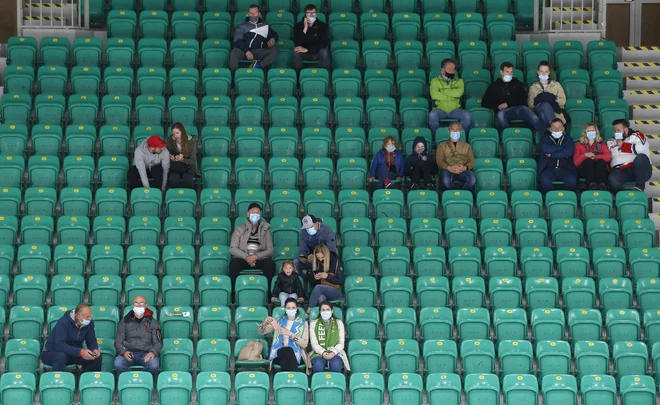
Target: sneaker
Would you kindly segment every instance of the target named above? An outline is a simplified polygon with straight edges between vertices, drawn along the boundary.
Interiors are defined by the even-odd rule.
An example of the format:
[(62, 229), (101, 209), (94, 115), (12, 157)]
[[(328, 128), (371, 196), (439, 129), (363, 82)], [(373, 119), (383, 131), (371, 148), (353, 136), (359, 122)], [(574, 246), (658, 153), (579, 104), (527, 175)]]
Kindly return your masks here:
[(409, 191), (413, 191), (418, 188), (418, 185), (416, 183), (412, 183), (409, 188)]
[(644, 192), (644, 189), (640, 188), (641, 187), (634, 186), (632, 189), (635, 191)]
[(433, 183), (429, 183), (426, 185), (426, 189), (429, 190), (435, 190), (435, 185)]
[(599, 183), (598, 185), (598, 189), (601, 190), (606, 191), (607, 189), (607, 185), (604, 183)]
[(589, 184), (589, 190), (596, 190), (598, 186), (597, 183), (593, 182)]
[(385, 182), (385, 187), (386, 189), (391, 188), (389, 187), (393, 184), (390, 179), (385, 179), (384, 184)]

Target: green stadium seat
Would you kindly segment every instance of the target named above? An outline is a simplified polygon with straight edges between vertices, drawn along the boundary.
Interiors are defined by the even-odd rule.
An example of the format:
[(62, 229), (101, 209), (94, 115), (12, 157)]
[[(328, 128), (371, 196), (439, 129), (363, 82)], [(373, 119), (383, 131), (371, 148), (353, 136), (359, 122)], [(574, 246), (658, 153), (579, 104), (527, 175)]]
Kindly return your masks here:
[(207, 8), (205, 13), (202, 16), (202, 24), (203, 34), (206, 38), (213, 39), (221, 39), (228, 38), (231, 31), (231, 15), (227, 12), (222, 12), (218, 10), (211, 10)]
[(622, 378), (626, 376), (643, 375), (647, 374), (648, 364), (648, 360), (649, 352), (645, 343), (637, 341), (619, 341), (612, 344), (612, 358), (614, 362), (614, 368), (616, 375), (617, 381), (622, 382)]
[(481, 252), (478, 247), (472, 246), (468, 247), (453, 247), (448, 250), (448, 261), (450, 269), (448, 273), (454, 276), (466, 277), (477, 276), (481, 274), (481, 262), (482, 264)]
[(381, 305), (385, 307), (391, 307), (395, 308), (408, 307), (412, 304), (413, 288), (411, 278), (406, 276), (383, 276), (381, 278), (380, 287)]
[(142, 405), (148, 404), (151, 400), (154, 386), (153, 381), (153, 376), (150, 372), (137, 371), (135, 372), (121, 373), (118, 378), (117, 386), (118, 390), (118, 401), (127, 402), (127, 401)]
[(228, 67), (229, 63), (229, 56), (231, 45), (228, 40), (218, 39), (207, 39), (202, 44), (202, 64), (207, 68), (219, 69)]
[[(74, 94), (85, 95), (94, 95), (99, 92), (101, 80), (101, 70), (95, 66), (88, 67), (88, 66), (76, 66), (72, 68), (70, 77), (72, 90)], [(120, 69), (118, 66), (116, 69)]]
[(357, 372), (352, 369), (349, 385), (350, 387), (351, 397), (355, 403), (371, 402), (376, 401), (373, 403), (383, 403), (383, 394), (385, 390), (385, 384), (382, 375), (378, 373), (371, 374), (367, 372)]
[(319, 217), (330, 217), (334, 214), (335, 196), (334, 192), (332, 190), (324, 189), (318, 189), (314, 190), (309, 190), (305, 191), (303, 198), (305, 202), (305, 212), (314, 212)]
[(480, 226), (481, 246), (484, 247), (511, 246), (511, 239), (513, 231), (511, 221), (505, 218), (498, 219), (485, 219), (481, 221)]
[(383, 318), (384, 334), (386, 339), (412, 339), (416, 338), (416, 331), (417, 319), (415, 311), (411, 308), (407, 308), (395, 307), (396, 302), (393, 302), (392, 295), (397, 292), (390, 289), (395, 288), (395, 283), (386, 287), (381, 286), (381, 292), (387, 288), (391, 290), (382, 292), (387, 296), (388, 304), (382, 304), (386, 307), (383, 311)]
[[(66, 89), (69, 76), (66, 68), (55, 66), (41, 66), (38, 71), (38, 87), (40, 93), (51, 94), (55, 95), (64, 93)], [(26, 89), (28, 90), (23, 92), (29, 94), (31, 89)]]
[[(417, 277), (416, 290), (419, 307), (442, 307), (449, 304), (449, 283), (446, 277), (440, 276), (421, 276)], [(444, 262), (441, 268), (442, 270), (444, 267)]]
[(657, 249), (637, 248), (630, 248), (629, 251), (628, 260), (633, 281), (637, 282), (642, 278), (656, 278), (660, 273), (660, 253)]
[(192, 368), (193, 346), (192, 341), (188, 339), (175, 339), (165, 338), (163, 341), (163, 348), (160, 354), (160, 365), (163, 372), (172, 371), (187, 371)]
[(503, 12), (499, 13), (488, 13), (486, 17), (486, 23), (487, 33), (489, 41), (505, 41), (514, 40), (516, 28), (516, 23), (514, 15), (507, 12)]
[(488, 310), (484, 308), (460, 308), (456, 314), (456, 323), (458, 335), (461, 341), (467, 340), (486, 339), (490, 337), (490, 316)]
[(35, 245), (23, 244), (18, 247), (17, 258), (17, 266), (18, 274), (31, 274), (50, 275), (51, 250), (48, 245)]
[(225, 275), (205, 275), (200, 277), (198, 290), (200, 298), (200, 304), (206, 306), (228, 306), (231, 301), (231, 296), (232, 286), (229, 278)]
[(303, 97), (300, 104), (303, 127), (325, 127), (328, 125), (330, 118), (330, 102), (328, 98), (322, 97)]
[(183, 404), (191, 401), (192, 382), (192, 378), (191, 374), (185, 371), (163, 372), (159, 374), (157, 384), (158, 395), (159, 403), (163, 405), (176, 405)]
[(514, 403), (520, 401), (524, 403), (536, 404), (538, 400), (538, 383), (537, 378), (533, 375), (525, 374), (523, 375), (509, 374), (503, 377), (502, 390), (504, 394), (504, 400), (508, 403)]
[(548, 405), (563, 404), (573, 404), (577, 403), (577, 382), (574, 376), (564, 374), (562, 375), (545, 375), (542, 379), (542, 383), (543, 403)]
[(536, 71), (538, 63), (542, 61), (551, 61), (551, 46), (549, 42), (545, 41), (524, 41), (522, 47), (522, 51), (523, 61), (526, 71)]
[(581, 380), (580, 385), (580, 389), (583, 400), (585, 404), (600, 403), (610, 405), (616, 404), (616, 396), (617, 392), (614, 377), (607, 375), (585, 375)]
[(540, 377), (559, 374), (569, 374), (571, 371), (571, 352), (569, 342), (561, 341), (542, 341), (537, 343), (536, 348), (536, 355), (538, 366), (538, 372)]
[(132, 275), (154, 275), (158, 273), (158, 267), (160, 260), (160, 253), (157, 246), (142, 246), (135, 244), (129, 246), (126, 252), (127, 268), (127, 272)]
[(493, 343), (489, 340), (462, 340), (460, 347), (460, 354), (462, 362), (462, 371), (467, 375), (486, 372), (492, 372), (495, 368), (495, 351)]
[(656, 235), (655, 226), (652, 220), (647, 218), (645, 219), (627, 219), (622, 221), (622, 233), (624, 246), (632, 246), (644, 248), (651, 248), (656, 246)]
[(166, 37), (168, 33), (169, 18), (166, 11), (158, 10), (152, 10), (150, 11), (140, 13), (140, 31), (142, 38), (146, 38), (161, 39)]
[(419, 318), (421, 338), (426, 340), (431, 339), (440, 339), (449, 340), (453, 339), (453, 314), (450, 308), (446, 307), (427, 307), (421, 309)]
[(570, 340), (574, 343), (577, 341), (596, 341), (601, 339), (601, 332), (603, 321), (599, 310), (591, 309), (573, 309), (568, 312), (568, 323)]
[(531, 374), (533, 370), (533, 351), (531, 342), (525, 340), (517, 341), (505, 340), (507, 341), (501, 341), (498, 346), (498, 356), (500, 367), (500, 372), (504, 377), (505, 381), (507, 377), (519, 374)]
[(518, 308), (516, 309), (495, 309), (493, 312), (493, 325), (497, 341), (512, 340), (520, 340), (527, 339), (527, 317), (526, 313), (523, 309)]
[(445, 231), (446, 245), (449, 247), (455, 247), (476, 246), (477, 240), (477, 226), (476, 221), (472, 218), (450, 218), (445, 221)]
[(163, 305), (171, 305), (175, 304), (177, 305), (186, 304), (191, 305), (194, 299), (195, 285), (193, 276), (187, 275), (165, 275), (162, 280), (162, 285), (161, 289), (162, 293), (162, 301)]
[(438, 12), (431, 12), (427, 11), (423, 16), (423, 24), (425, 36), (429, 42), (442, 41), (448, 41), (452, 38), (453, 24), (452, 15)]
[(472, 374), (465, 377), (464, 389), (466, 394), (467, 404), (472, 405), (476, 405), (482, 403), (496, 403), (499, 399), (500, 385), (497, 376), (493, 374)]
[(581, 194), (580, 203), (582, 210), (582, 216), (584, 220), (588, 220), (598, 218), (608, 218), (612, 217), (613, 205), (612, 196), (610, 193), (602, 191), (586, 191)]
[[(175, 11), (172, 13), (171, 24), (172, 31), (174, 38), (184, 40), (196, 40), (199, 34), (201, 22), (200, 14), (195, 11)], [(175, 44), (173, 40), (171, 44)]]
[(102, 41), (98, 38), (76, 38), (73, 42), (72, 57), (74, 66), (85, 66), (96, 67), (100, 65), (102, 52)]
[(611, 69), (614, 70), (617, 68), (617, 55), (616, 44), (612, 41), (593, 40), (587, 43), (587, 52), (588, 64), (590, 71)]
[(45, 405), (52, 405), (60, 403), (69, 403), (73, 402), (76, 385), (74, 374), (67, 372), (46, 372), (42, 374), (39, 383), (39, 388), (40, 402)]
[(608, 277), (623, 277), (625, 272), (626, 260), (625, 250), (622, 248), (615, 247), (611, 248), (597, 248), (593, 250), (593, 257), (594, 275), (599, 278)]
[(648, 202), (645, 194), (637, 191), (626, 190), (617, 193), (616, 197), (617, 217), (619, 220), (638, 219), (643, 219), (648, 218)]
[[(28, 130), (27, 126), (22, 124), (0, 124), (0, 152), (5, 155), (23, 155), (27, 149)], [(29, 115), (29, 110), (29, 106), (27, 112)]]
[[(380, 318), (378, 310), (372, 307), (364, 307), (362, 308), (355, 306), (348, 308), (346, 312), (346, 321), (345, 321), (348, 337), (353, 340), (360, 339), (378, 339), (379, 332)], [(376, 364), (375, 360), (374, 363), (369, 364)]]
[[(55, 189), (51, 188), (42, 188), (30, 187), (26, 190), (24, 199), (25, 207), (25, 213), (28, 215), (34, 215), (55, 216), (55, 208), (57, 201), (57, 197)], [(68, 189), (63, 189), (60, 195), (60, 201), (63, 214), (68, 213), (69, 209), (69, 205), (67, 199)], [(87, 190), (83, 189), (82, 193), (79, 189), (80, 194), (84, 194), (90, 198), (90, 208), (91, 206), (91, 190)], [(89, 213), (89, 211), (85, 211), (85, 215)]]
[[(310, 97), (318, 95), (323, 97), (327, 97), (328, 90), (329, 76), (327, 69), (319, 69), (311, 68), (301, 70), (299, 80), (300, 90), (302, 97)], [(335, 90), (338, 96), (353, 96), (358, 95), (352, 93), (349, 95), (340, 93), (338, 88), (335, 85)], [(348, 74), (348, 72), (352, 72), (357, 73), (358, 77), (360, 77), (359, 71), (349, 70), (344, 70), (341, 74)], [(333, 72), (333, 79), (341, 73), (338, 69), (337, 71)], [(281, 84), (277, 83), (279, 87)], [(289, 70), (285, 70), (286, 73)]]
[(531, 310), (531, 323), (533, 340), (538, 341), (563, 340), (564, 338), (565, 319), (562, 311), (556, 308), (550, 309), (539, 309)]
[(460, 41), (481, 41), (484, 27), (484, 20), (482, 14), (474, 12), (477, 10), (472, 10), (473, 12), (456, 12), (454, 19), (454, 25), (456, 32), (456, 38)]
[(396, 62), (397, 69), (418, 69), (422, 68), (423, 61), (424, 49), (422, 42), (416, 41), (399, 40), (395, 42), (394, 51), (394, 55)]
[(228, 339), (230, 335), (231, 316), (229, 307), (225, 306), (215, 307), (203, 306), (198, 309), (198, 321), (199, 331), (198, 333), (201, 339)]
[(374, 252), (372, 248), (368, 246), (350, 244), (342, 251), (342, 259), (344, 266), (344, 271), (346, 276), (370, 276), (374, 274), (374, 263), (375, 261)]
[(103, 403), (107, 403), (112, 401), (114, 397), (115, 384), (114, 375), (110, 372), (103, 372), (99, 373), (89, 372), (85, 372), (80, 377), (79, 385), (80, 395), (79, 395), (81, 402), (88, 403), (94, 402)]
[[(116, 9), (109, 11), (107, 18), (108, 37), (113, 38), (131, 38), (136, 36), (137, 14), (131, 10), (119, 10)], [(142, 32), (146, 31), (141, 27)]]
[(626, 376), (622, 377), (620, 382), (621, 400), (623, 404), (629, 404), (633, 403), (642, 404), (652, 404), (656, 398), (656, 393), (652, 377), (643, 375), (641, 376)]
[[(98, 337), (101, 338), (114, 339), (120, 318), (119, 310), (116, 305), (108, 306), (100, 306), (92, 306), (92, 310), (94, 315), (95, 331)], [(62, 311), (58, 311), (58, 314), (61, 318)], [(53, 324), (54, 325), (59, 318), (57, 318)], [(65, 307), (61, 307), (61, 309), (65, 309)]]
[[(8, 276), (13, 273), (13, 267), (15, 259), (15, 251), (13, 246), (9, 245), (0, 245), (0, 276)], [(5, 277), (4, 282), (9, 281)], [(0, 299), (0, 303), (5, 302)]]
[[(163, 96), (167, 80), (166, 70), (161, 67), (142, 67), (137, 70), (137, 94), (144, 96)], [(179, 86), (176, 80), (170, 84)], [(178, 76), (175, 72), (174, 77)], [(180, 71), (184, 69), (179, 69)]]
[(99, 216), (94, 219), (93, 227), (94, 241), (96, 244), (115, 245), (120, 245), (124, 243), (124, 237), (126, 230), (126, 223), (123, 217), (115, 216), (101, 217)]
[(579, 341), (575, 343), (574, 351), (575, 365), (577, 377), (583, 380), (585, 375), (605, 375), (609, 370), (609, 350), (606, 342), (599, 341)]
[(9, 38), (7, 50), (7, 65), (26, 65), (31, 66), (35, 64), (37, 60), (37, 42), (35, 38), (31, 37), (15, 36)]
[(352, 276), (346, 278), (344, 286), (346, 306), (373, 306), (376, 301), (376, 281), (374, 277), (368, 276), (360, 277)]
[(522, 307), (522, 284), (520, 279), (516, 277), (492, 277), (489, 282), (489, 291), (491, 299), (491, 307), (496, 309), (499, 308), (515, 308)]
[(120, 305), (121, 287), (121, 280), (118, 275), (101, 275), (97, 274), (90, 277), (88, 286), (89, 296), (88, 301), (94, 305), (101, 305), (116, 306)]
[(385, 348), (386, 370), (388, 375), (399, 373), (417, 373), (419, 366), (420, 349), (418, 344), (415, 340), (409, 339), (404, 339), (394, 340), (390, 339), (385, 344)]
[(596, 300), (596, 287), (594, 281), (590, 278), (566, 277), (562, 279), (562, 287), (563, 305), (565, 309), (572, 310), (570, 309), (594, 308)]
[(632, 338), (639, 341), (641, 336), (640, 319), (640, 315), (636, 310), (630, 309), (612, 309), (606, 311), (606, 323), (608, 338), (612, 343), (629, 340)]
[(118, 275), (122, 272), (124, 259), (124, 250), (118, 245), (108, 245), (96, 244), (92, 246), (90, 256), (91, 271), (92, 275)]
[[(0, 379), (0, 399), (4, 403), (11, 403), (24, 405), (33, 403), (36, 389), (35, 375), (29, 373), (25, 374), (18, 372), (5, 372)], [(48, 393), (40, 394), (40, 402), (46, 405), (54, 403), (49, 401), (49, 397)], [(41, 381), (48, 381), (48, 376), (44, 376)], [(16, 38), (17, 37), (13, 37), (9, 40)], [(41, 382), (40, 383), (41, 390)]]
[[(9, 373), (17, 373), (14, 377), (20, 375), (29, 374), (33, 375), (37, 373), (39, 368), (40, 348), (40, 344), (38, 340), (26, 339), (10, 339), (6, 341), (4, 353), (5, 361), (5, 374), (2, 376), (12, 375)], [(3, 392), (3, 401), (9, 399), (4, 397)], [(20, 383), (16, 383), (12, 385), (20, 385)], [(30, 386), (34, 387), (33, 382)], [(0, 384), (4, 387), (6, 384)], [(25, 403), (32, 403), (31, 401)], [(26, 377), (28, 380), (30, 377)]]
[(423, 346), (423, 351), (425, 371), (429, 375), (438, 375), (435, 373), (455, 373), (457, 369), (458, 348), (455, 342), (451, 340), (425, 340)]
[(333, 67), (336, 69), (356, 69), (358, 64), (360, 49), (359, 42), (352, 40), (333, 40), (330, 47), (331, 49), (331, 54), (333, 62)]
[(475, 38), (471, 40), (461, 40), (458, 45), (458, 55), (461, 62), (461, 65), (464, 70), (477, 70), (486, 68), (487, 51), (487, 47), (486, 43)]
[(63, 95), (59, 94), (40, 94), (36, 96), (34, 106), (36, 121), (39, 124), (61, 125), (63, 121), (66, 108), (66, 101)]
[[(42, 338), (42, 334), (44, 319), (44, 309), (39, 306), (13, 306), (9, 313), (9, 338), (14, 339), (34, 339), (39, 340)], [(3, 308), (2, 315), (6, 315)], [(4, 317), (3, 319), (3, 327), (4, 325)]]
[(598, 100), (603, 99), (616, 99), (622, 97), (622, 93), (623, 79), (620, 71), (607, 68), (604, 70), (598, 70), (592, 71), (592, 77), (591, 81), (593, 94), (594, 98)]
[(82, 126), (92, 126), (97, 124), (97, 116), (99, 109), (99, 101), (97, 95), (74, 95), (69, 98), (69, 112), (70, 124)]
[[(138, 43), (138, 47), (137, 51), (139, 56), (139, 64), (144, 67), (164, 67), (167, 59), (167, 43), (165, 39), (155, 38), (143, 38)], [(172, 40), (170, 51), (170, 55), (173, 60), (173, 67), (184, 67), (178, 65), (175, 57), (176, 53), (174, 51), (175, 48), (183, 49), (187, 49), (186, 44), (183, 44), (183, 40)], [(184, 52), (186, 57), (192, 56), (188, 52)], [(198, 45), (194, 49), (198, 51)]]
[(454, 300), (454, 305), (458, 308), (472, 308), (484, 306), (485, 298), (486, 294), (485, 289), (485, 284), (483, 278), (479, 277), (464, 277), (454, 277), (452, 281), (452, 293)]
[(27, 125), (29, 120), (32, 106), (32, 102), (30, 96), (26, 94), (9, 94), (4, 97), (0, 106), (2, 109), (2, 123), (10, 125)]
[(257, 332), (256, 326), (260, 323), (259, 319), (265, 319), (268, 313), (265, 307), (239, 307), (236, 309), (234, 322), (236, 326), (236, 336), (240, 338), (245, 338), (250, 339), (259, 338), (260, 336)]
[[(322, 372), (313, 374), (311, 381), (311, 391), (314, 404), (327, 405), (339, 403), (345, 397), (346, 387), (346, 381), (344, 377), (341, 373), (326, 373)], [(266, 404), (268, 401), (268, 393), (267, 389), (265, 394), (266, 398)], [(261, 400), (257, 402), (261, 405)]]
[(492, 277), (511, 277), (517, 275), (518, 257), (516, 249), (509, 246), (505, 246), (503, 247), (489, 247), (484, 250), (484, 263), (486, 274)]
[(83, 277), (79, 275), (56, 275), (52, 277), (50, 290), (51, 302), (54, 305), (73, 307), (84, 301), (83, 299), (85, 288), (85, 282)]

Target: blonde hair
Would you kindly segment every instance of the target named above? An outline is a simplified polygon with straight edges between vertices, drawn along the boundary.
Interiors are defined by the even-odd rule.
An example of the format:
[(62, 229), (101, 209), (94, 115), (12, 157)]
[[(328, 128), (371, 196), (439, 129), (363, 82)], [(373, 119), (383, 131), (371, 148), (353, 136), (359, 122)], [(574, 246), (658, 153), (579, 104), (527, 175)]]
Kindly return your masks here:
[(588, 123), (583, 127), (582, 132), (579, 141), (584, 144), (588, 144), (589, 141), (586, 135), (587, 131), (587, 128), (591, 127), (595, 127), (596, 136), (595, 140), (593, 141), (598, 143), (603, 141), (602, 136), (601, 138), (600, 132), (597, 125), (594, 123)]
[(293, 273), (297, 273), (297, 269), (294, 263), (294, 261), (290, 260), (285, 260), (282, 264), (280, 270), (280, 272), (284, 272), (284, 268), (285, 266), (290, 265), (293, 269)]
[(325, 244), (320, 244), (315, 247), (313, 252), (314, 258), (312, 265), (313, 271), (322, 270), (318, 268), (319, 264), (315, 254), (320, 253), (324, 254), (323, 267), (322, 271), (327, 272), (330, 268), (330, 252)]

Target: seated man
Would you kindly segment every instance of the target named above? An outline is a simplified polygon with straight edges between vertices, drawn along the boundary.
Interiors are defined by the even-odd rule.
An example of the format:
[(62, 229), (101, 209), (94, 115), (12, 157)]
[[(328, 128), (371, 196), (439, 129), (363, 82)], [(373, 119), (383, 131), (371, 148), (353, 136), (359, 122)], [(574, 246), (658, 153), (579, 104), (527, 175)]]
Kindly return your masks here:
[(134, 165), (129, 168), (127, 175), (128, 184), (130, 189), (142, 187), (147, 188), (151, 187), (156, 188), (160, 188), (163, 192), (167, 189), (170, 166), (170, 155), (166, 147), (166, 141), (159, 136), (151, 136), (140, 144), (136, 149), (134, 155)]
[(543, 193), (553, 190), (553, 181), (563, 181), (565, 190), (575, 191), (577, 182), (577, 178), (576, 169), (573, 162), (574, 144), (573, 139), (565, 134), (564, 122), (560, 119), (556, 118), (551, 121), (550, 132), (543, 135), (540, 140), (539, 145), (539, 152), (538, 173), (541, 191)]
[(635, 182), (634, 189), (638, 191), (644, 191), (646, 182), (652, 177), (652, 166), (649, 157), (649, 144), (642, 132), (631, 129), (628, 122), (624, 119), (618, 119), (612, 123), (615, 134), (615, 136), (607, 141), (607, 145), (611, 153), (611, 159), (610, 164), (611, 172), (608, 178), (609, 187), (612, 193), (615, 194), (623, 189), (626, 182)]
[(437, 145), (436, 154), (436, 162), (439, 168), (441, 184), (444, 190), (450, 190), (455, 188), (454, 182), (457, 181), (463, 184), (462, 188), (473, 192), (476, 185), (476, 177), (473, 171), (475, 158), (471, 147), (468, 143), (461, 141), (461, 124), (458, 122), (452, 122), (448, 128), (450, 139)]
[(294, 28), (294, 68), (299, 72), (303, 67), (303, 61), (318, 61), (318, 68), (330, 69), (330, 55), (328, 49), (328, 25), (317, 19), (317, 10), (315, 4), (310, 4), (305, 7), (303, 20), (297, 23)]
[(429, 127), (434, 137), (442, 119), (453, 119), (459, 121), (463, 129), (468, 132), (470, 124), (470, 114), (467, 110), (460, 109), (460, 100), (464, 93), (464, 81), (456, 76), (456, 62), (449, 58), (443, 60), (441, 64), (442, 70), (442, 75), (432, 79), (430, 86), (430, 94), (435, 104), (435, 108), (429, 113)]
[(162, 336), (159, 322), (153, 318), (153, 313), (147, 306), (146, 298), (142, 296), (135, 296), (132, 303), (133, 308), (119, 323), (115, 340), (115, 347), (117, 355), (114, 362), (114, 368), (120, 372), (130, 371), (130, 366), (143, 366), (144, 370), (153, 374), (157, 373), (159, 368), (158, 356), (162, 348)]
[(275, 264), (272, 259), (273, 251), (274, 250), (272, 236), (270, 229), (270, 224), (261, 218), (261, 206), (257, 203), (249, 204), (246, 222), (236, 227), (232, 235), (230, 243), (230, 252), (232, 256), (229, 266), (229, 275), (232, 281), (232, 286), (242, 270), (249, 269), (260, 270), (267, 279), (270, 287), (270, 282), (275, 273)]
[[(44, 364), (52, 367), (52, 371), (65, 371), (66, 365), (82, 365), (83, 372), (101, 371), (102, 363), (102, 358), (98, 348), (91, 308), (85, 304), (80, 304), (74, 309), (65, 313), (56, 323), (46, 341), (41, 357)], [(82, 347), (85, 342), (86, 348)]]
[(499, 129), (503, 129), (508, 128), (510, 120), (522, 120), (536, 131), (542, 132), (546, 130), (545, 126), (534, 112), (527, 105), (527, 92), (525, 89), (525, 85), (513, 76), (514, 67), (512, 63), (508, 62), (503, 62), (500, 67), (500, 75), (502, 76), (489, 85), (482, 100), (482, 107), (494, 110), (497, 115)]
[(321, 244), (326, 245), (331, 252), (337, 253), (336, 240), (335, 232), (328, 226), (324, 224), (321, 219), (317, 218), (313, 215), (305, 215), (302, 220), (302, 229), (299, 238), (299, 257), (293, 262), (298, 271), (311, 269), (314, 258), (312, 253), (315, 247)]
[(261, 68), (266, 68), (276, 60), (280, 53), (279, 49), (274, 47), (278, 37), (276, 32), (272, 30), (266, 21), (260, 18), (259, 5), (253, 4), (249, 6), (248, 15), (236, 28), (234, 33), (233, 42), (235, 47), (230, 54), (230, 67), (232, 72), (238, 69), (240, 60), (258, 61)]

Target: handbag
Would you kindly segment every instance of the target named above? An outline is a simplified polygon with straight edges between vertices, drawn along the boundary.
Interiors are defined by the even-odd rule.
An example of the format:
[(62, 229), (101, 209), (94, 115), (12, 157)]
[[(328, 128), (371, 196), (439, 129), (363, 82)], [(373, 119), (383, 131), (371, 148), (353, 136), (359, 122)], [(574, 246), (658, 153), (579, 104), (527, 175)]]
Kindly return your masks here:
[(240, 361), (256, 361), (263, 360), (262, 353), (263, 348), (263, 344), (258, 340), (251, 340), (242, 348), (239, 354), (238, 359)]

